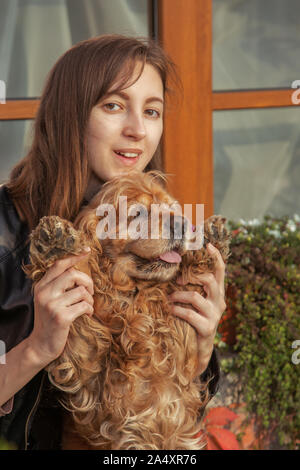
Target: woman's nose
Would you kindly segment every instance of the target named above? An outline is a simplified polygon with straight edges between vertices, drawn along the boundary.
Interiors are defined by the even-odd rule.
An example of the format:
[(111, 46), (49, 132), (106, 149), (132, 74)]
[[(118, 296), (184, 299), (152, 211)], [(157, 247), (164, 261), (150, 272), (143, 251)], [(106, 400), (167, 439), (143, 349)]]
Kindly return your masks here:
[(124, 135), (128, 137), (132, 137), (140, 139), (146, 136), (146, 132), (143, 117), (143, 116), (137, 113), (131, 113), (126, 120), (123, 130)]

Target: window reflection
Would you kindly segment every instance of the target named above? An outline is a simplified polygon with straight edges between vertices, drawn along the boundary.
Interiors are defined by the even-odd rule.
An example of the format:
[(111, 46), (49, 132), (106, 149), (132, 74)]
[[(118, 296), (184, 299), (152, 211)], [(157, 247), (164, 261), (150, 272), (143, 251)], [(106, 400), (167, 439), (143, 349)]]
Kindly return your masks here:
[(300, 170), (300, 136), (299, 132), (300, 108), (278, 108), (254, 110), (220, 111), (214, 113), (214, 191), (215, 213), (221, 213), (232, 220), (258, 218), (262, 220), (265, 213), (275, 216), (292, 215), (300, 212), (300, 196), (299, 192)]
[(82, 40), (105, 33), (116, 33), (137, 36), (150, 36), (150, 21), (148, 5), (148, 0), (23, 0), (1, 0), (0, 27), (0, 79), (4, 80), (7, 85), (7, 98), (28, 97), (37, 97), (41, 95), (43, 85), (47, 74), (58, 58), (74, 44)]
[(300, 79), (299, 63), (300, 59), (300, 30), (299, 26), (300, 10), (300, 0), (237, 0), (213, 0), (213, 90), (221, 90), (263, 88), (289, 88), (293, 80)]

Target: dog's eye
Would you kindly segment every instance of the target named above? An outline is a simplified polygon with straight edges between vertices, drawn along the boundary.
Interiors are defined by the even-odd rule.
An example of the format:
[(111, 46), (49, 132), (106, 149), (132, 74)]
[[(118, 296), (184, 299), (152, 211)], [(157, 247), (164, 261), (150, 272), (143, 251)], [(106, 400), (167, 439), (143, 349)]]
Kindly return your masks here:
[(128, 220), (131, 221), (135, 219), (145, 217), (145, 213), (144, 215), (143, 212), (140, 212), (135, 215), (130, 215), (128, 216)]
[(146, 207), (143, 207), (143, 205), (137, 204), (136, 206), (134, 205), (129, 208), (128, 213), (129, 214), (128, 217), (129, 220), (133, 220), (139, 218), (139, 219), (148, 217), (148, 212)]

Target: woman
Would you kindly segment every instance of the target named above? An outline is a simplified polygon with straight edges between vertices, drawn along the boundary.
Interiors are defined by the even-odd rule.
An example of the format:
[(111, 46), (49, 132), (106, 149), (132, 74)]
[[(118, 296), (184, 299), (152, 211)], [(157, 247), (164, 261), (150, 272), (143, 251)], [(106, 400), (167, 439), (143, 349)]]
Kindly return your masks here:
[[(89, 201), (105, 181), (134, 169), (140, 170), (161, 169), (159, 145), (163, 130), (163, 114), (171, 80), (178, 84), (175, 66), (155, 41), (116, 35), (104, 35), (77, 44), (64, 54), (53, 67), (48, 77), (35, 121), (33, 142), (29, 154), (13, 168), (8, 182), (0, 188), (0, 214), (2, 243), (0, 254), (0, 283), (6, 286), (6, 292), (1, 287), (0, 310), (1, 339), (7, 345), (6, 364), (0, 366), (0, 403), (1, 409), (0, 432), (8, 440), (14, 441), (19, 448), (59, 448), (59, 409), (53, 407), (46, 392), (42, 407), (41, 397), (47, 383), (42, 369), (61, 354), (66, 342), (71, 323), (80, 315), (93, 313), (93, 284), (90, 277), (71, 267), (78, 262), (78, 255), (58, 261), (50, 268), (31, 293), (31, 285), (21, 269), (21, 263), (28, 264), (28, 236), (42, 216), (54, 214), (73, 222), (82, 205)], [(210, 387), (213, 395), (218, 377), (218, 367), (213, 347), (213, 342), (219, 320), (225, 308), (224, 297), (224, 264), (218, 250), (213, 249), (217, 262), (216, 276), (204, 274), (198, 280), (206, 286), (207, 298), (187, 292), (174, 293), (173, 300), (192, 304), (199, 313), (174, 305), (173, 313), (190, 322), (197, 330), (201, 370), (200, 374), (216, 376)], [(43, 413), (49, 408), (51, 413)]]

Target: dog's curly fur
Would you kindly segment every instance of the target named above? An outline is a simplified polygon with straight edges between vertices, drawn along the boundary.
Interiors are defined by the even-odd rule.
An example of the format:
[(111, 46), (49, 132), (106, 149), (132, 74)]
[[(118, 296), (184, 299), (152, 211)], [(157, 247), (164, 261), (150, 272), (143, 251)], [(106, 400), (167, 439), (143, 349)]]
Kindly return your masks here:
[[(99, 240), (97, 236), (97, 225), (101, 217), (95, 213), (100, 204), (109, 203), (117, 207), (118, 197), (126, 194), (128, 207), (137, 201), (149, 208), (152, 203), (166, 203), (170, 205), (175, 201), (164, 189), (165, 176), (156, 170), (146, 173), (132, 173), (105, 183), (100, 191), (80, 213), (73, 224), (56, 216), (43, 217), (35, 230), (31, 234), (30, 258), (31, 264), (23, 268), (33, 282), (33, 288), (56, 259), (80, 253), (85, 245), (91, 248), (87, 261), (79, 262), (76, 267), (90, 275), (94, 283), (94, 316), (83, 314), (72, 323), (64, 352), (47, 367), (50, 381), (63, 392), (63, 404), (70, 413), (77, 433), (87, 444), (90, 449), (202, 449), (204, 444), (195, 437), (200, 428), (199, 414), (209, 400), (208, 381), (203, 384), (197, 376), (198, 362), (196, 331), (187, 322), (169, 313), (168, 295), (175, 290), (195, 290), (206, 296), (203, 287), (193, 282), (201, 272), (214, 272), (214, 259), (206, 250), (206, 244), (210, 241), (219, 249), (225, 262), (229, 255), (229, 235), (224, 226), (225, 219), (215, 215), (204, 222), (204, 246), (199, 250), (185, 250), (184, 240), (164, 239), (113, 239)], [(182, 263), (169, 263), (158, 260), (159, 254), (175, 249), (181, 254)], [(176, 283), (176, 279), (180, 274), (188, 284), (181, 286)]]

